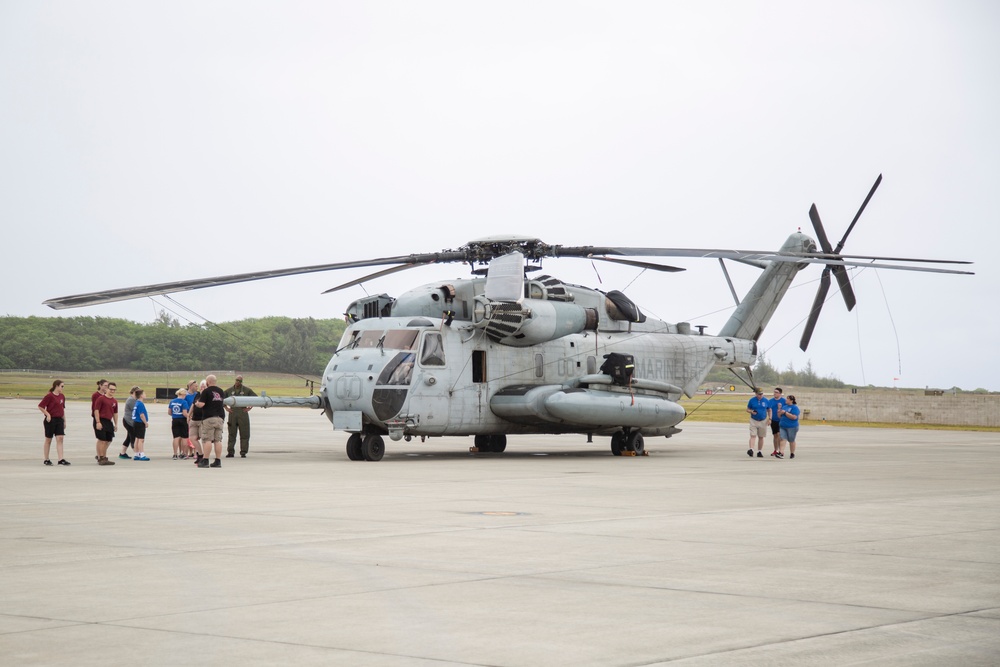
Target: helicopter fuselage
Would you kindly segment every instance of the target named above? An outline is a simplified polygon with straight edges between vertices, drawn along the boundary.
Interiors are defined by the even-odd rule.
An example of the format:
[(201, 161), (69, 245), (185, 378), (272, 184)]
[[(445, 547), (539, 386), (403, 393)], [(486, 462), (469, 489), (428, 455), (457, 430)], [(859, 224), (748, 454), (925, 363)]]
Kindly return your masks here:
[[(604, 293), (544, 278), (526, 284), (526, 293), (541, 298), (522, 298), (518, 313), (525, 313), (514, 331), (498, 330), (488, 318), (492, 303), (484, 297), (484, 279), (463, 280), (449, 285), (425, 285), (391, 301), (382, 296), (353, 304), (349, 311), (362, 315), (346, 329), (341, 348), (331, 359), (323, 375), (322, 391), (327, 413), (336, 428), (353, 432), (386, 434), (393, 437), (535, 433), (609, 433), (636, 429), (646, 435), (671, 435), (686, 413), (676, 402), (683, 393), (690, 396), (715, 364), (746, 366), (753, 363), (756, 351), (754, 341), (689, 333), (691, 327), (652, 320), (626, 321)], [(616, 384), (600, 371), (606, 354), (630, 354), (635, 365), (629, 382)], [(370, 316), (390, 309), (389, 316)], [(537, 287), (547, 281), (549, 291)]]

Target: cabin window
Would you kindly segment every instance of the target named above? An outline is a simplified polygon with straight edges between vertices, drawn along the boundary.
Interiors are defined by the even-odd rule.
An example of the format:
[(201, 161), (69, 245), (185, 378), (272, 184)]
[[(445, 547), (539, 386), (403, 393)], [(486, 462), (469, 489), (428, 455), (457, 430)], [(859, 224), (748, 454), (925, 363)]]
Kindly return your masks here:
[(597, 366), (596, 357), (592, 356), (587, 356), (587, 374), (595, 374), (597, 371)]
[(487, 371), (486, 364), (486, 352), (482, 350), (474, 350), (472, 354), (472, 366), (473, 382), (478, 383), (482, 383), (486, 382), (486, 375)]
[(535, 370), (535, 377), (540, 378), (544, 377), (544, 360), (542, 354), (534, 354)]
[(421, 366), (445, 366), (445, 355), (441, 333), (427, 333), (424, 337), (421, 353), (420, 362)]

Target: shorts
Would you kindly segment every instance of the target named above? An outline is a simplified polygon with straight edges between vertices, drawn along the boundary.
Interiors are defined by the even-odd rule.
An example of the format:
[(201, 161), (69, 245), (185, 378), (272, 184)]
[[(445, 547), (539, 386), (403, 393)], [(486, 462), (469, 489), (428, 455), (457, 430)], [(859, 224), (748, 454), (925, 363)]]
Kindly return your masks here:
[(201, 420), (193, 420), (189, 422), (189, 437), (193, 442), (200, 441)]
[(183, 418), (174, 418), (171, 425), (172, 434), (174, 438), (188, 438), (188, 427), (187, 420)]
[(95, 428), (96, 439), (102, 442), (110, 442), (114, 439), (115, 431), (114, 425), (111, 420), (102, 418), (100, 421), (101, 428)]
[(62, 417), (52, 417), (50, 421), (43, 421), (44, 432), (46, 440), (58, 436), (65, 436), (65, 419)]
[(206, 443), (210, 442), (215, 443), (221, 443), (223, 438), (223, 418), (219, 417), (212, 417), (203, 419), (200, 433), (202, 442)]
[(799, 429), (798, 425), (793, 427), (780, 427), (780, 434), (782, 439), (788, 442), (796, 442), (796, 437)]
[(135, 439), (145, 439), (147, 425), (140, 420), (134, 423), (132, 427)]
[(771, 428), (772, 434), (777, 435), (780, 433), (780, 423), (779, 419), (772, 419), (771, 424)]
[(749, 424), (750, 436), (763, 438), (766, 436), (767, 426), (766, 420), (755, 420), (751, 418)]

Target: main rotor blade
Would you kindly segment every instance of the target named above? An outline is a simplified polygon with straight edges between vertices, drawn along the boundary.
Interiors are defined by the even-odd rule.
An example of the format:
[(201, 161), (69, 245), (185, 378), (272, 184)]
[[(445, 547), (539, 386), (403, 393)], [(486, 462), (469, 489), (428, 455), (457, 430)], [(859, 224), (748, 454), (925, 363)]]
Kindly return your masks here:
[(415, 265), (442, 262), (465, 261), (465, 254), (457, 251), (445, 251), (443, 252), (336, 263), (248, 273), (147, 285), (74, 295), (47, 300), (43, 303), (54, 309), (60, 309), (93, 305), (217, 286), (341, 269), (390, 264), (398, 264)]
[(608, 257), (604, 256), (594, 256), (589, 259), (632, 266), (641, 268), (667, 272), (677, 272), (686, 271), (685, 268), (639, 261)]
[(806, 351), (821, 310), (825, 302), (831, 283), (829, 275), (831, 271), (827, 268), (822, 271), (819, 287), (807, 320), (807, 322), (800, 341), (800, 350)]
[(817, 236), (820, 246), (824, 253), (832, 254), (832, 247), (827, 236), (819, 216), (815, 203), (810, 206), (809, 216)]
[(853, 229), (855, 225), (882, 181), (882, 173), (877, 178), (869, 192), (846, 231), (839, 243), (834, 251), (835, 253), (839, 253), (843, 248), (847, 238)]
[(612, 255), (662, 257), (722, 258), (739, 261), (760, 262), (771, 261), (812, 263), (830, 265), (857, 266), (903, 270), (972, 275), (971, 272), (926, 267), (879, 264), (869, 262), (853, 261), (854, 257), (885, 261), (896, 261), (959, 264), (972, 264), (967, 261), (945, 260), (919, 260), (906, 258), (886, 257), (851, 256), (853, 259), (840, 259), (841, 256), (830, 253), (804, 253), (772, 251), (720, 249), (655, 248), (641, 247), (600, 247), (596, 246), (568, 247), (552, 246), (552, 257), (582, 257), (587, 258), (598, 255)]

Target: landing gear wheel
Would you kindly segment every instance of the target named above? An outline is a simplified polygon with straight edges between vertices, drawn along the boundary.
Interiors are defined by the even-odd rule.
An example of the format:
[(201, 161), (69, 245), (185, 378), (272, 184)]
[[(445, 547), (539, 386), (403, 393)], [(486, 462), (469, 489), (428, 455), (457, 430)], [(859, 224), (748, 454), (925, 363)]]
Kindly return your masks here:
[(644, 452), (644, 439), (639, 430), (631, 431), (626, 440), (626, 450), (633, 452), (640, 457)]
[(496, 435), (490, 436), (490, 451), (497, 453), (501, 453), (505, 451), (506, 445), (506, 436), (503, 434), (498, 434)]
[(385, 451), (385, 447), (383, 439), (380, 435), (372, 433), (365, 436), (362, 442), (361, 450), (364, 460), (369, 461), (378, 461), (382, 459)]
[(614, 433), (611, 439), (611, 451), (614, 456), (621, 456), (625, 443), (625, 434), (619, 430), (618, 432)]
[(492, 451), (491, 448), (490, 436), (481, 434), (474, 437), (474, 445), (477, 451), (481, 453), (484, 452), (488, 452)]
[(352, 461), (356, 461), (363, 460), (362, 447), (362, 436), (358, 433), (352, 433), (347, 442), (346, 449), (348, 458)]

